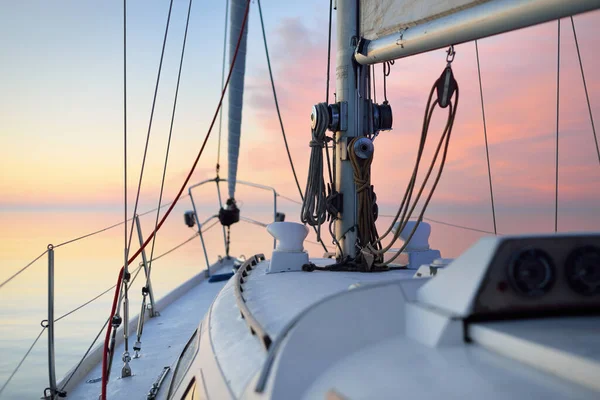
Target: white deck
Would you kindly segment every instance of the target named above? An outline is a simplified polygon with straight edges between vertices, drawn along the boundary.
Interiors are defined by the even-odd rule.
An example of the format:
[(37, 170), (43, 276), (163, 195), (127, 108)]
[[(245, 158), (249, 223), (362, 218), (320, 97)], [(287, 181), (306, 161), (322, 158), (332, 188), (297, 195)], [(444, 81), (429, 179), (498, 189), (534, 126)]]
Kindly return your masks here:
[[(131, 360), (132, 378), (120, 379), (122, 363), (121, 358), (125, 346), (121, 343), (115, 347), (115, 356), (107, 391), (107, 399), (145, 399), (151, 387), (165, 366), (173, 367), (185, 345), (197, 327), (216, 296), (226, 283), (226, 281), (211, 283), (204, 279), (204, 271), (174, 290), (156, 304), (161, 316), (146, 320), (143, 332), (141, 358)], [(72, 389), (67, 388), (68, 399), (97, 399), (101, 391), (101, 382), (85, 383), (89, 380), (97, 380), (101, 375), (101, 362), (95, 365)], [(224, 260), (222, 264), (213, 265), (210, 270), (214, 273), (232, 272), (232, 261)], [(159, 398), (165, 398), (173, 371), (171, 369), (159, 393)], [(135, 340), (135, 329), (130, 340), (130, 350)], [(161, 307), (165, 299), (169, 305)], [(100, 353), (98, 348), (94, 353)]]
[[(374, 283), (389, 280), (412, 277), (414, 270), (403, 270), (372, 274), (349, 272), (326, 272), (322, 271), (267, 274), (268, 261), (263, 261), (254, 268), (244, 286), (244, 294), (248, 308), (274, 341), (287, 324), (302, 311), (325, 298), (334, 294), (347, 291), (350, 285)], [(231, 280), (216, 299), (210, 314), (210, 337), (216, 360), (223, 375), (229, 386), (231, 396), (241, 397), (245, 387), (264, 364), (267, 354), (257, 338), (251, 334), (248, 326), (241, 316), (236, 303)], [(315, 264), (324, 265), (334, 261), (330, 259), (311, 259)], [(209, 390), (212, 383), (205, 382)]]
[[(309, 309), (290, 332), (301, 329), (299, 350), (284, 364), (279, 354), (284, 353), (286, 346), (294, 346), (294, 335), (290, 334), (279, 349), (270, 348), (276, 359), (269, 375), (270, 382), (281, 373), (291, 376), (291, 381), (301, 382), (297, 388), (291, 383), (284, 392), (273, 391), (269, 383), (264, 393), (255, 392), (258, 376), (268, 362), (268, 353), (262, 347), (257, 337), (251, 334), (245, 320), (240, 317), (235, 300), (231, 281), (215, 301), (210, 317), (210, 338), (218, 368), (228, 386), (227, 393), (210, 389), (216, 386), (212, 380), (204, 380), (207, 395), (211, 398), (286, 399), (324, 399), (331, 390), (348, 399), (394, 399), (405, 393), (409, 398), (430, 399), (460, 399), (471, 398), (504, 399), (508, 398), (523, 399), (597, 399), (598, 392), (496, 352), (478, 343), (467, 343), (460, 339), (455, 345), (429, 346), (405, 335), (403, 328), (385, 340), (373, 338), (355, 348), (350, 343), (367, 330), (361, 319), (368, 314), (374, 323), (389, 323), (392, 313), (404, 320), (405, 309), (401, 302), (389, 304), (384, 290), (375, 289), (370, 302), (358, 302), (367, 313), (346, 310), (357, 306), (344, 298), (359, 291), (348, 291), (349, 286), (358, 283), (363, 286), (412, 277), (414, 270), (369, 274), (342, 272), (298, 272), (266, 274), (268, 261), (263, 261), (253, 269), (243, 287), (243, 294), (250, 311), (275, 342), (282, 339), (290, 322)], [(554, 341), (575, 340), (572, 354), (577, 355), (587, 351), (587, 357), (595, 357), (590, 348), (596, 346), (599, 319), (591, 317), (580, 320), (565, 318), (557, 320), (516, 321), (513, 326), (546, 325), (555, 329), (553, 333), (544, 328)], [(338, 301), (337, 314), (325, 311), (317, 318), (301, 327), (313, 310), (332, 301)], [(404, 280), (400, 286), (407, 302), (416, 301), (417, 280)], [(354, 330), (355, 335), (349, 335), (347, 328), (340, 328), (339, 317), (362, 332)], [(374, 316), (385, 302), (388, 306), (385, 311), (388, 319)], [(336, 356), (330, 352), (337, 344), (344, 350)], [(330, 262), (325, 260), (310, 260), (317, 263)], [(306, 375), (315, 376), (305, 383)], [(586, 325), (584, 330), (579, 329), (582, 322)], [(338, 308), (346, 302), (345, 309)]]

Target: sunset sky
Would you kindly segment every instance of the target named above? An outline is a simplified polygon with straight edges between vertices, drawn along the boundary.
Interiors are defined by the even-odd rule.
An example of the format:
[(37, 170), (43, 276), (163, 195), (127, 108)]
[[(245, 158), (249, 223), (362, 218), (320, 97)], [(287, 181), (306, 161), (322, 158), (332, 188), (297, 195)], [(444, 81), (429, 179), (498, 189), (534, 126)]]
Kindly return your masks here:
[[(72, 0), (62, 2), (22, 1), (3, 6), (0, 15), (1, 88), (0, 105), (0, 210), (11, 213), (38, 210), (119, 210), (123, 197), (122, 112), (122, 11), (117, 1), (95, 3)], [(556, 101), (557, 22), (547, 24), (479, 41), (494, 191), (499, 221), (503, 215), (532, 214), (547, 216), (547, 229), (553, 228)], [(325, 1), (289, 2), (262, 0), (266, 26), (282, 114), (302, 187), (306, 178), (310, 141), (309, 116), (312, 104), (324, 101), (327, 35), (327, 5)], [(174, 196), (197, 153), (218, 100), (223, 36), (224, 2), (195, 1), (193, 6), (165, 191), (167, 201)], [(388, 96), (394, 112), (394, 131), (382, 133), (376, 140), (372, 178), (383, 210), (391, 212), (401, 197), (414, 161), (422, 116), (429, 89), (446, 64), (442, 50), (397, 61), (388, 80)], [(459, 45), (453, 68), (462, 93), (447, 166), (430, 208), (437, 215), (448, 213), (481, 213), (483, 229), (491, 229), (489, 194), (474, 43)], [(590, 214), (597, 226), (600, 209), (600, 166), (595, 147), (569, 18), (562, 21), (561, 53), (559, 228), (574, 213)], [(285, 154), (269, 84), (256, 3), (251, 8), (239, 178), (275, 186), (283, 195), (298, 198)], [(129, 1), (128, 12), (129, 199), (134, 199), (168, 7), (167, 2)], [(151, 208), (157, 201), (188, 1), (175, 1), (142, 193), (142, 207)], [(574, 17), (593, 111), (597, 126), (600, 110), (599, 12)], [(215, 129), (192, 181), (214, 177), (217, 133)], [(430, 136), (439, 137), (443, 115), (438, 114)], [(381, 66), (377, 66), (378, 98), (381, 103)], [(220, 161), (226, 174), (226, 150)], [(254, 198), (251, 193), (243, 201), (250, 205)]]

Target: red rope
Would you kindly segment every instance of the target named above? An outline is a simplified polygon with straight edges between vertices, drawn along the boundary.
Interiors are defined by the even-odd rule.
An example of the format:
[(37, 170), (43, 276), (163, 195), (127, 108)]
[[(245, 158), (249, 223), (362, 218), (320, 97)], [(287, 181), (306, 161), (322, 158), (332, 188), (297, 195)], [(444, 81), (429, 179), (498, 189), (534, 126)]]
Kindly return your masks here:
[[(193, 173), (198, 163), (203, 152), (221, 108), (224, 96), (231, 77), (247, 20), (250, 4), (250, 0), (248, 0), (240, 32), (235, 51), (227, 78), (221, 94), (219, 102), (208, 130), (198, 154), (187, 176), (174, 200), (154, 230), (144, 242), (140, 248), (133, 254), (127, 262), (129, 266), (133, 261), (149, 243), (161, 227), (179, 200)], [(106, 400), (106, 392), (108, 380), (107, 371), (107, 356), (112, 326), (109, 322), (105, 337), (102, 362), (102, 386), (101, 399)], [(115, 314), (124, 270), (123, 266), (119, 273), (111, 310), (111, 317)]]

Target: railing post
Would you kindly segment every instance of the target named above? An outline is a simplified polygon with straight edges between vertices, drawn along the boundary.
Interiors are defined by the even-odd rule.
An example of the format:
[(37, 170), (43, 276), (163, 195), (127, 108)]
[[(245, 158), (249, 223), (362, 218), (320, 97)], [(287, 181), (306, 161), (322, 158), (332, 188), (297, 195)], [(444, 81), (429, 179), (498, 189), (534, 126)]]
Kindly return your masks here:
[(201, 241), (204, 254), (207, 266), (206, 275), (208, 277), (210, 277), (210, 264), (206, 249), (206, 248), (202, 233), (202, 227), (199, 220), (195, 203), (191, 190), (191, 186), (188, 191), (192, 205), (194, 213), (194, 217), (196, 221), (196, 224), (198, 228), (198, 233)]
[(48, 351), (48, 363), (50, 399), (54, 399), (57, 394), (56, 376), (55, 367), (54, 327), (54, 248), (52, 244), (48, 244), (48, 312), (47, 321)]
[(197, 216), (196, 214), (196, 219), (198, 227), (198, 232), (202, 245), (205, 258), (207, 266), (206, 272), (206, 276), (209, 277), (211, 276), (210, 269), (210, 264), (206, 249), (206, 248), (202, 233), (202, 226), (199, 221)]
[[(142, 249), (141, 256), (142, 254), (143, 269), (144, 267), (145, 274), (147, 281), (147, 287), (150, 304), (149, 316), (154, 317), (156, 313), (155, 304), (152, 286), (150, 276), (150, 272), (147, 258), (146, 254), (145, 249)], [(139, 215), (135, 215), (135, 222), (137, 230), (140, 246), (143, 246), (144, 240), (141, 228), (141, 224), (139, 219)], [(144, 315), (140, 315), (140, 319), (142, 319)], [(152, 262), (152, 260), (149, 261)]]
[[(274, 189), (273, 191), (274, 201), (274, 207), (273, 222), (276, 222), (277, 220), (277, 193)], [(274, 242), (273, 246), (274, 250), (276, 247), (277, 241), (278, 240), (274, 238)]]

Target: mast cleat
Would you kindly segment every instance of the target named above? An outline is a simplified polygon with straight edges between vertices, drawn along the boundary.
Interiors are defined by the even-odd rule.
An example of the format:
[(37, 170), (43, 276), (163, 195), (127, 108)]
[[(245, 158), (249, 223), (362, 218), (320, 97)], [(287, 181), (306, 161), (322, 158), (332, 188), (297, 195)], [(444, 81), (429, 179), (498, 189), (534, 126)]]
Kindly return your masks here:
[(308, 254), (304, 249), (303, 244), (304, 240), (308, 234), (308, 229), (305, 225), (293, 222), (275, 222), (267, 225), (267, 231), (276, 239), (277, 243), (276, 247), (273, 251), (269, 267), (267, 273), (301, 271), (303, 265), (309, 262)]

